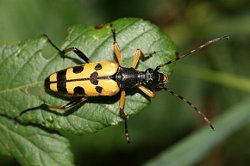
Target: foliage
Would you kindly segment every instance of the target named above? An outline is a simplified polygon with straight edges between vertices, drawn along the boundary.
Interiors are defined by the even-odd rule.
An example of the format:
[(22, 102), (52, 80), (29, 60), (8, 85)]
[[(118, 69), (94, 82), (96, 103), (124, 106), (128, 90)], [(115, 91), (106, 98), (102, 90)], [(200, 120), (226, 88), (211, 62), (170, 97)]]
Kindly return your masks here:
[[(59, 70), (73, 65), (81, 60), (73, 58), (74, 54), (70, 54), (68, 58), (62, 59), (57, 53), (52, 56), (43, 55), (42, 51), (48, 42), (47, 36), (42, 36), (35, 39), (26, 40), (17, 46), (5, 46), (0, 49), (1, 57), (1, 70), (6, 72), (1, 77), (0, 90), (2, 107), (1, 114), (14, 118), (22, 111), (27, 109), (36, 107), (44, 103), (52, 105), (62, 105), (68, 101), (46, 94), (43, 86), (44, 80), (49, 74)], [(119, 116), (118, 106), (119, 96), (109, 98), (103, 97), (90, 99), (79, 108), (72, 111), (66, 116), (59, 115), (52, 112), (41, 109), (36, 109), (23, 114), (17, 118), (18, 122), (16, 125), (28, 124), (34, 124), (34, 129), (39, 131), (43, 128), (61, 132), (79, 134), (94, 133), (105, 127), (112, 125), (116, 125), (122, 120)], [(166, 62), (175, 56), (175, 47), (169, 38), (159, 31), (157, 27), (140, 19), (128, 18), (118, 20), (112, 23), (116, 30), (117, 36), (123, 56), (124, 64), (129, 66), (133, 57), (133, 53), (139, 46), (145, 53), (158, 52), (154, 57), (138, 65), (138, 68), (142, 70)], [(112, 32), (108, 23), (100, 29), (90, 26), (85, 26), (78, 25), (71, 28), (62, 49), (74, 46), (86, 53), (92, 61), (97, 61), (110, 60), (114, 59), (112, 47)], [(145, 96), (135, 91), (133, 92), (128, 92), (126, 99), (125, 111), (127, 115), (136, 114), (150, 102)], [(13, 155), (22, 163), (27, 164), (29, 159), (40, 165), (45, 163), (41, 161), (36, 161), (32, 155), (28, 158), (22, 158), (18, 155), (18, 151), (28, 153), (30, 148), (26, 144), (26, 149), (17, 149)], [(12, 122), (2, 124), (11, 129), (5, 133), (6, 138), (15, 126)], [(40, 146), (46, 146), (47, 142), (38, 142), (34, 139), (33, 141)], [(10, 142), (10, 149), (7, 148), (4, 150), (9, 151), (16, 145)], [(6, 145), (8, 139), (1, 139), (2, 145)], [(58, 146), (55, 142), (55, 148), (50, 147), (57, 152)], [(38, 148), (31, 153), (40, 153)], [(67, 161), (71, 161), (71, 158), (63, 157)], [(28, 133), (32, 126), (26, 128)], [(169, 72), (169, 66), (164, 71)], [(62, 162), (62, 159), (57, 160)], [(3, 120), (8, 121), (8, 119)]]
[[(250, 129), (248, 116), (246, 110), (248, 106), (249, 88), (249, 41), (250, 19), (249, 0), (215, 1), (204, 0), (200, 1), (142, 0), (116, 1), (112, 0), (98, 1), (72, 1), (58, 0), (52, 2), (48, 0), (39, 1), (27, 0), (22, 1), (8, 0), (2, 0), (0, 4), (0, 18), (1, 22), (0, 41), (1, 45), (8, 43), (16, 43), (26, 38), (39, 39), (33, 37), (44, 32), (58, 45), (64, 40), (67, 28), (75, 24), (90, 25), (96, 25), (106, 23), (116, 19), (131, 16), (149, 20), (155, 24), (175, 42), (178, 52), (182, 53), (194, 48), (204, 41), (226, 34), (230, 36), (230, 40), (218, 43), (178, 62), (174, 67), (174, 72), (169, 78), (168, 87), (184, 96), (198, 106), (212, 121), (215, 127), (214, 133), (207, 127), (200, 130), (196, 128), (205, 124), (199, 122), (200, 118), (190, 111), (191, 109), (182, 102), (165, 92), (158, 92), (156, 98), (140, 113), (135, 116), (130, 116), (129, 127), (132, 144), (128, 146), (124, 140), (123, 125), (107, 127), (94, 134), (87, 134), (82, 137), (66, 134), (71, 143), (74, 154), (75, 165), (113, 165), (119, 163), (119, 165), (141, 165), (149, 160), (151, 165), (159, 159), (168, 159), (172, 156), (170, 161), (180, 161), (184, 158), (191, 165), (250, 165), (250, 153), (246, 146), (250, 138)], [(38, 117), (39, 111), (22, 118), (23, 122), (33, 121), (37, 123), (43, 121), (42, 115), (50, 117), (48, 113), (42, 112)], [(38, 79), (42, 80), (55, 70), (75, 63), (69, 59), (65, 59), (64, 64), (56, 65)], [(47, 42), (46, 49), (41, 48), (46, 62), (57, 55), (53, 48), (49, 48), (47, 53)], [(45, 95), (41, 81), (41, 87), (29, 89), (23, 93), (32, 94), (36, 98), (38, 93)], [(50, 96), (42, 98), (48, 102), (61, 104), (67, 102)], [(12, 117), (18, 113), (18, 109), (5, 110), (3, 114)], [(13, 160), (2, 156), (0, 160), (4, 165), (13, 164)], [(202, 140), (200, 145), (197, 141), (197, 146), (189, 148), (193, 139)], [(9, 71), (1, 70), (0, 78)], [(222, 123), (223, 118), (229, 116), (226, 124)], [(119, 35), (120, 39), (118, 42), (122, 44), (124, 36)], [(128, 48), (131, 57), (135, 50)], [(130, 65), (131, 59), (126, 59), (126, 64)], [(19, 101), (15, 100), (14, 104), (19, 105)], [(138, 93), (130, 92), (129, 96)], [(66, 48), (65, 42), (61, 48)], [(68, 57), (75, 57), (72, 53)], [(63, 61), (58, 57), (58, 62)], [(43, 101), (38, 100), (38, 105)], [(4, 105), (0, 105), (1, 111)], [(111, 49), (110, 44), (106, 47)], [(233, 126), (231, 131), (229, 126)], [(138, 47), (141, 48), (141, 42)], [(86, 48), (82, 48), (84, 52)]]

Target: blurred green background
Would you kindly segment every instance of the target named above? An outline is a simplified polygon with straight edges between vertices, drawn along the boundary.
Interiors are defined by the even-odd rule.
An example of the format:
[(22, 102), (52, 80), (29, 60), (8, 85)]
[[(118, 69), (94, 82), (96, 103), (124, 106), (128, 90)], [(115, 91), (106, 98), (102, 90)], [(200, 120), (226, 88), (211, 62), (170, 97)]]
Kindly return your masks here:
[[(67, 28), (73, 24), (96, 25), (103, 24), (124, 17), (139, 17), (149, 20), (160, 27), (176, 44), (179, 52), (183, 53), (197, 46), (207, 40), (225, 34), (230, 36), (230, 40), (218, 43), (178, 62), (175, 67), (174, 72), (170, 77), (169, 87), (193, 102), (212, 120), (226, 114), (228, 109), (241, 105), (241, 102), (248, 98), (250, 89), (249, 55), (250, 49), (250, 0), (230, 0), (226, 1), (218, 0), (213, 1), (207, 0), (198, 1), (194, 0), (177, 0), (173, 1), (167, 0), (128, 0), (124, 1), (110, 0), (81, 0), (59, 0), (55, 1), (45, 0), (24, 0), (20, 1), (12, 0), (0, 0), (0, 44), (14, 44), (25, 39), (46, 33), (58, 46), (62, 43), (67, 34)], [(199, 116), (194, 113), (185, 103), (165, 92), (158, 92), (158, 95), (146, 109), (138, 115), (129, 118), (129, 127), (132, 144), (128, 146), (124, 140), (123, 129), (123, 124), (107, 128), (95, 134), (82, 137), (78, 136), (67, 135), (71, 142), (75, 157), (76, 165), (109, 165), (113, 164), (120, 165), (141, 165), (153, 159), (162, 152), (174, 147), (178, 142), (183, 141), (204, 126), (207, 132), (213, 134)], [(190, 165), (250, 165), (250, 149), (249, 145), (250, 135), (249, 117), (245, 123), (238, 123), (238, 127), (225, 136), (202, 155), (194, 160)], [(1, 157), (0, 163), (6, 165), (13, 165), (17, 164), (13, 159)], [(211, 138), (204, 138), (204, 144)], [(237, 120), (232, 117), (232, 123)]]

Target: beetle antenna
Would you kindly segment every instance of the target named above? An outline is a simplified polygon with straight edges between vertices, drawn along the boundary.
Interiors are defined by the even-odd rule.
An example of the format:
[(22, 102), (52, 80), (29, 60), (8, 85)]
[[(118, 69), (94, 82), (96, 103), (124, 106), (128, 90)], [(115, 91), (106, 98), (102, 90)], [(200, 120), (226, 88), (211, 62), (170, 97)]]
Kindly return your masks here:
[(204, 120), (210, 127), (213, 131), (214, 129), (214, 128), (211, 122), (206, 116), (203, 112), (202, 112), (191, 102), (184, 97), (176, 93), (170, 89), (165, 87), (162, 87), (162, 88), (174, 96), (177, 97), (188, 104), (188, 105), (192, 107), (194, 111), (196, 111)]
[(197, 51), (201, 50), (201, 49), (210, 45), (211, 44), (221, 40), (228, 39), (229, 39), (229, 36), (225, 35), (223, 36), (221, 36), (208, 41), (207, 42), (192, 50), (184, 54), (180, 55), (178, 55), (178, 52), (176, 58), (169, 61), (158, 66), (157, 66), (155, 70), (157, 71), (158, 70), (162, 67), (168, 65), (177, 61), (180, 59), (181, 59), (192, 54)]

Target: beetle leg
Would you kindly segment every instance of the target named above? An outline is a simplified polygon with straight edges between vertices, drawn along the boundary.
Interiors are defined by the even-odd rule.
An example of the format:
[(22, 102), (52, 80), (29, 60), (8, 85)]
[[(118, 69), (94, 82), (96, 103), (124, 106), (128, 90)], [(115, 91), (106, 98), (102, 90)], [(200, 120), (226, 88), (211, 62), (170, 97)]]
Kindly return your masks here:
[(68, 52), (72, 51), (79, 57), (87, 63), (90, 63), (91, 62), (89, 58), (81, 51), (77, 48), (73, 47), (72, 47), (65, 49), (59, 53), (62, 55), (64, 55)]
[(122, 62), (123, 64), (122, 59), (121, 53), (119, 49), (119, 46), (116, 40), (116, 36), (115, 27), (114, 29), (111, 23), (110, 25), (111, 29), (113, 38), (113, 49), (116, 57), (120, 66), (122, 66)]
[(125, 126), (125, 136), (128, 143), (130, 143), (128, 131), (127, 118), (127, 117), (124, 111), (125, 100), (125, 96), (126, 96), (125, 90), (121, 90), (121, 93), (119, 105), (119, 109), (120, 117), (124, 120)]
[(142, 51), (141, 54), (140, 58), (143, 62), (144, 61), (150, 58), (155, 54), (156, 54), (156, 51), (154, 51), (150, 53), (145, 53), (145, 55)]
[(133, 68), (137, 68), (136, 67), (140, 58), (142, 54), (142, 53), (140, 49), (137, 49), (135, 53), (134, 52), (133, 61), (131, 67)]
[(156, 93), (153, 91), (141, 85), (136, 86), (144, 93), (148, 96), (152, 98), (156, 96)]
[(45, 34), (42, 35), (46, 38), (47, 38), (47, 40), (51, 45), (53, 47), (60, 53), (61, 53), (61, 50), (51, 41), (53, 40), (49, 40), (51, 39)]
[(42, 104), (43, 108), (54, 109), (52, 108), (57, 109), (59, 109), (68, 110), (73, 108), (79, 104), (85, 101), (87, 98), (83, 98), (85, 97), (81, 98), (78, 98), (74, 100), (73, 100), (66, 104), (61, 106), (57, 106), (53, 105)]
[(56, 109), (69, 110), (73, 108), (81, 103), (82, 103), (88, 99), (86, 98), (82, 97), (84, 98), (78, 98), (74, 100), (73, 100), (66, 104), (61, 106), (57, 106), (53, 105), (42, 104), (39, 106), (30, 108), (23, 111), (18, 114), (20, 115), (18, 115), (13, 119), (16, 119), (26, 113), (32, 111), (39, 109), (42, 109), (47, 110), (47, 108), (49, 112), (55, 113), (55, 114), (64, 116), (68, 115), (67, 111), (63, 113), (59, 113), (51, 110), (49, 109)]
[(52, 46), (53, 47), (59, 52), (61, 56), (62, 56), (66, 55), (64, 54), (71, 51), (75, 51), (73, 52), (77, 55), (83, 60), (87, 63), (91, 62), (90, 61), (88, 57), (81, 51), (78, 49), (74, 47), (72, 47), (65, 49), (61, 51), (52, 41), (48, 36), (44, 34), (44, 35), (47, 39), (48, 41)]
[(155, 51), (151, 53), (144, 54), (141, 50), (142, 49), (137, 49), (135, 53), (134, 52), (133, 61), (131, 67), (133, 68), (137, 68), (136, 67), (140, 58), (143, 62), (144, 61), (148, 59), (154, 55), (152, 54), (156, 54), (156, 52)]

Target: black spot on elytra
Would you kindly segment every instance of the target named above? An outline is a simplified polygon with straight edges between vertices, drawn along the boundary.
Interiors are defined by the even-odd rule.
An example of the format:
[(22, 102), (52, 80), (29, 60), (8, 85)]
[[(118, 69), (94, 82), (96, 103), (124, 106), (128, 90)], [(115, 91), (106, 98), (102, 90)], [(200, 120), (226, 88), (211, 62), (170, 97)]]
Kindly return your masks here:
[(97, 85), (98, 83), (97, 76), (98, 78), (98, 73), (97, 72), (93, 72), (90, 76), (90, 81), (92, 84)]
[(98, 85), (98, 80), (96, 79), (92, 79), (94, 80), (90, 80), (91, 83), (95, 85)]
[(102, 65), (101, 64), (97, 64), (95, 67), (96, 72), (97, 70), (101, 70), (102, 69)]
[(99, 86), (96, 86), (95, 88), (98, 93), (101, 93), (103, 89), (103, 88)]
[(83, 71), (84, 69), (84, 67), (82, 66), (76, 66), (74, 67), (73, 68), (73, 72), (75, 73), (79, 73)]
[(78, 86), (74, 88), (74, 94), (77, 95), (84, 95), (85, 93), (85, 92), (84, 88)]

